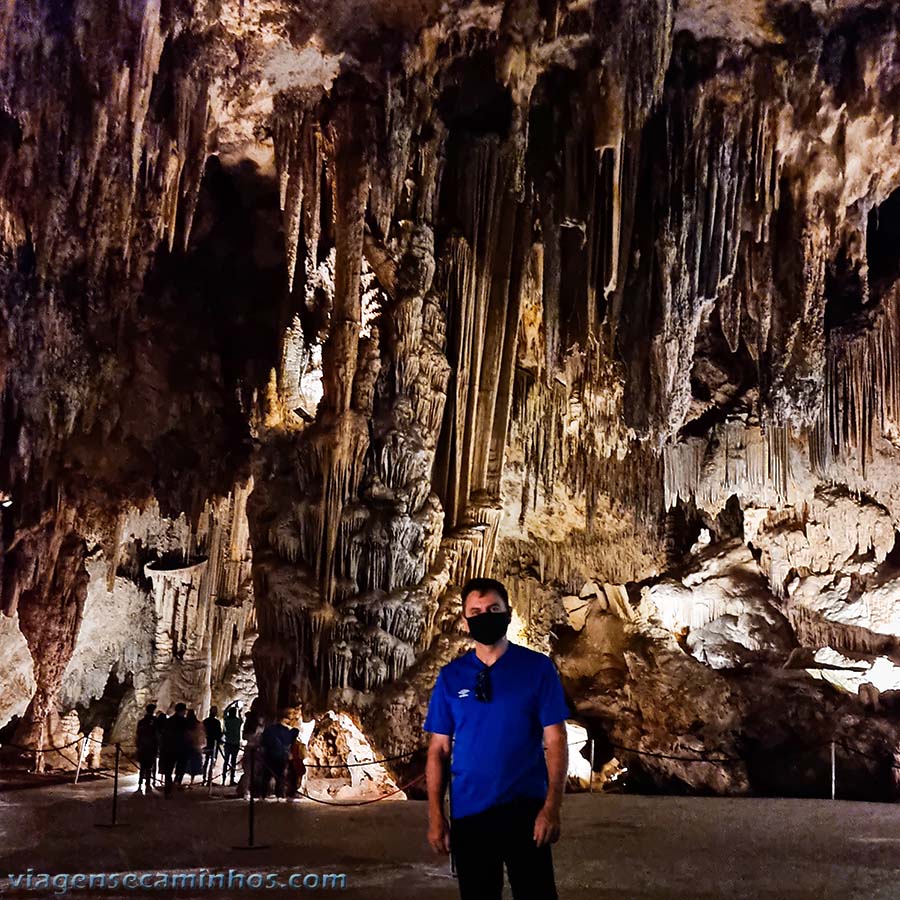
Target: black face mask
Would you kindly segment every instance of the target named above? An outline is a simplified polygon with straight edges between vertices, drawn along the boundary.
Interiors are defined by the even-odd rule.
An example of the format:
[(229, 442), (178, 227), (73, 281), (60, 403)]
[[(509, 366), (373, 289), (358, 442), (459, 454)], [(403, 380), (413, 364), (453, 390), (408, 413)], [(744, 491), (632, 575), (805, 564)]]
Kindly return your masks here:
[(511, 612), (486, 612), (478, 615), (466, 617), (470, 634), (476, 642), (486, 645), (493, 645), (502, 639), (505, 635), (511, 620)]

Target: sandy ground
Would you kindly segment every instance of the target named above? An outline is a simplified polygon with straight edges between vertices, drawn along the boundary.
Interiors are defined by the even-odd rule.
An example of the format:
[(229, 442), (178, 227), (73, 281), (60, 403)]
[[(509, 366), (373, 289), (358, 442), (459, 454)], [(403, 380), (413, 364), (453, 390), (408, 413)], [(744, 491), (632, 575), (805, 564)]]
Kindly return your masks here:
[[(247, 804), (218, 793), (211, 799), (199, 787), (171, 798), (133, 796), (134, 775), (124, 779), (119, 829), (96, 828), (93, 823), (109, 820), (111, 783), (106, 782), (9, 792), (0, 798), (0, 893), (7, 895), (7, 873), (49, 873), (215, 871), (270, 872), (284, 882), (291, 873), (346, 873), (346, 890), (280, 890), (282, 896), (338, 895), (355, 898), (452, 898), (458, 896), (447, 864), (431, 852), (424, 839), (425, 805), (419, 802), (388, 801), (354, 809), (334, 809), (309, 802), (257, 804), (257, 839), (266, 849), (236, 850), (232, 846), (247, 843)], [(575, 795), (565, 798), (563, 839), (554, 851), (561, 899), (578, 900), (665, 898), (777, 898), (781, 900), (900, 898), (900, 806), (804, 800), (667, 798), (612, 795)], [(77, 898), (266, 896), (268, 890), (94, 890), (71, 891)], [(17, 889), (8, 895), (19, 897), (61, 896), (50, 891)]]

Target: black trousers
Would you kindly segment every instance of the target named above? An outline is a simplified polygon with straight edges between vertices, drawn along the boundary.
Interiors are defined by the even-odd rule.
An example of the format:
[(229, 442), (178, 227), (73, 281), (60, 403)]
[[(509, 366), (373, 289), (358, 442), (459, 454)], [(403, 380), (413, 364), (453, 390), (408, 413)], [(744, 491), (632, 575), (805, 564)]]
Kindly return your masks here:
[(285, 797), (285, 783), (287, 760), (265, 757), (265, 770), (263, 774), (265, 782), (264, 796), (268, 796), (271, 785), (274, 783), (274, 793), (277, 798)]
[(168, 753), (162, 753), (159, 757), (159, 772), (164, 784), (164, 789), (166, 796), (171, 794), (173, 786), (173, 770), (175, 769), (177, 761), (175, 755)]
[(543, 804), (541, 799), (524, 798), (491, 808), (476, 815), (453, 819), (451, 823), (451, 846), (455, 861), (461, 900), (502, 900), (503, 870), (505, 864), (514, 900), (557, 900), (551, 850), (549, 845), (538, 848), (533, 839), (534, 821)]
[(156, 754), (143, 753), (138, 755), (138, 760), (140, 768), (139, 773), (138, 790), (140, 790), (141, 785), (145, 784), (148, 789), (152, 788), (156, 770)]
[(230, 781), (231, 785), (235, 785), (235, 779), (236, 761), (239, 748), (239, 744), (226, 743), (224, 745), (224, 757), (222, 777), (222, 783), (225, 784), (226, 778), (230, 767)]
[(203, 783), (208, 784), (212, 782), (213, 778), (213, 772), (218, 755), (219, 743), (205, 747), (203, 753), (203, 770), (202, 768)]

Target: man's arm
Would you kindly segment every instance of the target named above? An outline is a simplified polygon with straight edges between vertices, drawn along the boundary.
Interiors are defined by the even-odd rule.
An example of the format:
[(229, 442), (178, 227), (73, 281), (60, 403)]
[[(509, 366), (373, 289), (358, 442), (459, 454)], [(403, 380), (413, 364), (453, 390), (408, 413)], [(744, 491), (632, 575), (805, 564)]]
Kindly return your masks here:
[(429, 745), (426, 766), (426, 777), (429, 807), (429, 819), (428, 842), (437, 853), (449, 853), (450, 847), (449, 825), (444, 814), (443, 802), (448, 780), (448, 766), (451, 749), (449, 735), (433, 734)]
[(548, 774), (548, 793), (543, 807), (536, 818), (533, 837), (538, 847), (556, 842), (560, 835), (560, 813), (568, 766), (568, 751), (565, 721), (543, 727), (543, 733)]

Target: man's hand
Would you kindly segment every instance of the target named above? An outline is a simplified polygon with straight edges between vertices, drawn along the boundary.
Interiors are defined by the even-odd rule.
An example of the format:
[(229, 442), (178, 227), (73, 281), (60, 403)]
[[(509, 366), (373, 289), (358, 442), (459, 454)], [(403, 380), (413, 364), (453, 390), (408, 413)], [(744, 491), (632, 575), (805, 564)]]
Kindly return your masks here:
[(561, 830), (560, 813), (559, 808), (544, 805), (536, 817), (533, 835), (533, 839), (538, 847), (554, 843), (559, 839)]
[(548, 774), (548, 791), (544, 805), (536, 817), (533, 836), (536, 845), (540, 847), (556, 842), (560, 835), (560, 811), (562, 802), (568, 764), (568, 753), (565, 721), (545, 726), (543, 733)]
[(426, 765), (426, 777), (429, 805), (429, 826), (427, 838), (430, 845), (436, 853), (449, 854), (450, 846), (449, 826), (443, 810), (443, 801), (449, 777), (449, 765), (451, 750), (451, 739), (449, 735), (434, 733), (430, 741)]
[(450, 835), (449, 824), (443, 815), (438, 818), (433, 818), (430, 823), (428, 833), (428, 841), (433, 850), (438, 853), (447, 854), (450, 852)]

